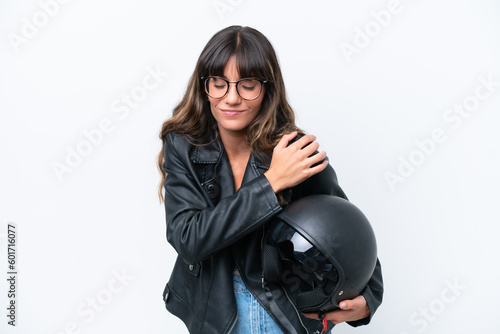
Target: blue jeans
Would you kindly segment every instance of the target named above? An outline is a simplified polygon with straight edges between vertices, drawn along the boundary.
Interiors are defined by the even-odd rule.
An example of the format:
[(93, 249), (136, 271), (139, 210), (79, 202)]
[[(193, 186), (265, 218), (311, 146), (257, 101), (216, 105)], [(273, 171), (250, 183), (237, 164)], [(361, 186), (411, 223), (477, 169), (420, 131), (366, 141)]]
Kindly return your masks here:
[(238, 319), (231, 333), (232, 334), (283, 334), (283, 332), (272, 318), (248, 290), (239, 275), (233, 275), (233, 284), (236, 300), (238, 312)]

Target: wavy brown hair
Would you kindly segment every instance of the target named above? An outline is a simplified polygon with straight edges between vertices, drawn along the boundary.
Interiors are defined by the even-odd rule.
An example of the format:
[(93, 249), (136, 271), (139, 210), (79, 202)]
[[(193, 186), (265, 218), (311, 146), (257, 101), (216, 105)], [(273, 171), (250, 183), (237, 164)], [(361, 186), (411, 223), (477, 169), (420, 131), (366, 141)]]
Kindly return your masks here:
[(287, 100), (284, 83), (276, 54), (271, 44), (263, 34), (253, 28), (238, 26), (230, 26), (218, 32), (212, 37), (203, 50), (198, 60), (194, 71), (189, 81), (187, 89), (181, 101), (174, 109), (171, 117), (163, 123), (159, 136), (163, 143), (162, 148), (158, 155), (157, 166), (162, 176), (159, 186), (158, 193), (161, 203), (164, 199), (163, 194), (163, 184), (167, 173), (163, 170), (165, 137), (168, 132), (182, 133), (195, 145), (205, 145), (210, 143), (209, 137), (215, 132), (215, 140), (219, 139), (216, 122), (212, 115), (201, 77), (214, 76), (223, 76), (224, 67), (230, 57), (235, 56), (239, 74), (241, 78), (252, 77), (267, 81), (260, 112), (253, 122), (247, 127), (247, 139), (253, 153), (271, 155), (274, 147), (284, 134), (294, 131), (300, 131), (295, 124), (295, 115)]

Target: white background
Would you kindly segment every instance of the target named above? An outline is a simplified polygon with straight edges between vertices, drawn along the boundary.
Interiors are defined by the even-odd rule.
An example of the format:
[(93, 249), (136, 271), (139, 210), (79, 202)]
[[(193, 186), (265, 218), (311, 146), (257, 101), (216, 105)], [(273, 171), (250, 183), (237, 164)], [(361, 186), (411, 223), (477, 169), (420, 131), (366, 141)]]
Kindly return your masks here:
[[(154, 162), (161, 145), (158, 135), (160, 127), (182, 95), (201, 50), (212, 35), (226, 26), (237, 24), (255, 27), (271, 39), (280, 59), (290, 101), (296, 111), (299, 127), (317, 136), (351, 201), (364, 211), (376, 230), (386, 289), (383, 303), (369, 326), (354, 329), (344, 324), (337, 327), (334, 333), (497, 333), (499, 268), (499, 183), (500, 29), (500, 3), (491, 0), (395, 1), (270, 1), (256, 0), (158, 1), (146, 0), (70, 1), (42, 8), (50, 0), (28, 1), (1, 0), (0, 5), (0, 260), (2, 271), (0, 275), (0, 333), (187, 333), (183, 323), (165, 310), (161, 295), (176, 256), (165, 238), (164, 210), (156, 195), (159, 176)], [(17, 225), (17, 327), (7, 325), (7, 223)], [(58, 178), (53, 165), (65, 165), (70, 151), (80, 147), (86, 154)], [(475, 109), (458, 120), (444, 119), (449, 109), (468, 101)], [(147, 91), (140, 87), (149, 69), (163, 72), (155, 88)], [(107, 120), (108, 131), (90, 147), (84, 132), (91, 133)], [(121, 101), (123, 95), (142, 92), (147, 94), (131, 109)], [(437, 129), (445, 139), (421, 149), (416, 142), (427, 143)], [(358, 52), (346, 56), (340, 46), (356, 47)], [(397, 175), (399, 169), (404, 175), (391, 185), (386, 175)], [(391, 6), (397, 8), (389, 17), (379, 13)], [(488, 89), (480, 84), (488, 78), (496, 84)], [(413, 158), (414, 167), (399, 166)], [(477, 90), (486, 98), (473, 100)]]

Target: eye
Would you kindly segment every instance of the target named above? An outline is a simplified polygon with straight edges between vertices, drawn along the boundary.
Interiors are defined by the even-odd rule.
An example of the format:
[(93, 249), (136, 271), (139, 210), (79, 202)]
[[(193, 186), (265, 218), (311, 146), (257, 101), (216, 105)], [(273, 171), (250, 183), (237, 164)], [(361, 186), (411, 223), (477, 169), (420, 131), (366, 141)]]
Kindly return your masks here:
[(240, 82), (240, 88), (242, 88), (244, 90), (251, 91), (257, 89), (259, 82), (256, 80), (245, 80)]
[(213, 87), (217, 89), (221, 89), (226, 87), (227, 85), (226, 81), (220, 78), (211, 78), (210, 82)]

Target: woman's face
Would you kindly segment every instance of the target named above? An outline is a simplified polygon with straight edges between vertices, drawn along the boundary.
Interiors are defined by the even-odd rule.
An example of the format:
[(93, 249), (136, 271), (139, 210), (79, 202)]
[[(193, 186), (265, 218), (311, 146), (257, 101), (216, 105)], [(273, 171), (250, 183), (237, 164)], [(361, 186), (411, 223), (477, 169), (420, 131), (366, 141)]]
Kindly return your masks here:
[[(235, 84), (231, 84), (228, 93), (222, 98), (217, 99), (208, 96), (212, 114), (218, 125), (219, 132), (223, 137), (226, 135), (240, 135), (245, 134), (247, 128), (260, 112), (261, 106), (265, 92), (265, 88), (263, 85), (261, 95), (256, 100), (245, 100), (241, 98), (237, 92)], [(237, 82), (240, 78), (236, 65), (236, 59), (234, 55), (229, 59), (224, 68), (224, 78), (231, 82)]]

